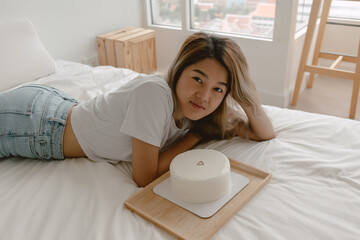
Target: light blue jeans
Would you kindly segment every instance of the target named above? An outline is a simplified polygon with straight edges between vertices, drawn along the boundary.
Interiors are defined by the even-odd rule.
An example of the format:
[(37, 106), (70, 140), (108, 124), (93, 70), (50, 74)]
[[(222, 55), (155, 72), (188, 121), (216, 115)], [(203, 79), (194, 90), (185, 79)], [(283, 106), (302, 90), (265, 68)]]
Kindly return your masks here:
[(75, 105), (77, 101), (65, 93), (54, 88), (42, 85), (27, 85), (22, 87), (6, 92), (0, 94), (0, 157), (18, 156), (48, 160), (53, 159), (64, 159), (63, 150), (63, 136), (68, 112), (71, 106)]

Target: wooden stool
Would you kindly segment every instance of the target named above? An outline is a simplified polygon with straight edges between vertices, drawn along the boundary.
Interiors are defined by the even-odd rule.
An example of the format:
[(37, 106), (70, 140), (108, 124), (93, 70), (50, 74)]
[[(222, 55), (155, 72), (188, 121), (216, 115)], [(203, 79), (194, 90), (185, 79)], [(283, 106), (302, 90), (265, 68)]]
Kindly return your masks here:
[[(312, 65), (306, 65), (312, 41), (321, 4), (321, 0), (313, 1), (308, 24), (307, 32), (305, 38), (302, 54), (300, 61), (297, 77), (292, 100), (291, 105), (296, 105), (303, 77), (305, 72), (309, 72), (310, 74), (307, 87), (311, 89), (315, 74), (325, 75), (340, 78), (349, 79), (353, 80), (353, 87), (352, 98), (350, 108), (349, 118), (354, 119), (359, 92), (360, 82), (360, 38), (359, 41), (359, 47), (357, 57), (331, 53), (322, 53), (320, 50), (323, 38), (332, 0), (324, 0), (318, 33), (313, 58)], [(342, 61), (356, 63), (355, 72), (335, 69)], [(335, 60), (330, 67), (325, 67), (317, 66), (319, 58), (322, 58)]]

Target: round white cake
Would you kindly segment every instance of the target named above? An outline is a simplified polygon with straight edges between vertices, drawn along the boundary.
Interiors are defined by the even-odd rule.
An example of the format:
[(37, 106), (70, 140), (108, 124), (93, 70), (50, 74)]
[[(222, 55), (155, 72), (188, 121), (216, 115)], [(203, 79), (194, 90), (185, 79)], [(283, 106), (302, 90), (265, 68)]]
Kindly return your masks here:
[(170, 181), (171, 191), (174, 196), (184, 201), (192, 203), (204, 203), (217, 200), (225, 196), (231, 189), (231, 185), (230, 164), (228, 159), (225, 155), (218, 151), (209, 149), (196, 149), (187, 151), (176, 156), (172, 161), (170, 165)]

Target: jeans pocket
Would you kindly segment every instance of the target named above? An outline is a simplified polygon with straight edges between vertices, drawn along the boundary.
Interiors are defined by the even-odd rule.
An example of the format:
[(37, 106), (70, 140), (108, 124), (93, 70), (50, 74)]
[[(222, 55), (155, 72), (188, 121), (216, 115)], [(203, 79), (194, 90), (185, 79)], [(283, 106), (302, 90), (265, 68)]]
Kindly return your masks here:
[(38, 89), (19, 88), (8, 92), (2, 93), (0, 95), (0, 114), (3, 113), (12, 113), (26, 115), (31, 115), (33, 112), (34, 105), (36, 98), (42, 94), (42, 90)]

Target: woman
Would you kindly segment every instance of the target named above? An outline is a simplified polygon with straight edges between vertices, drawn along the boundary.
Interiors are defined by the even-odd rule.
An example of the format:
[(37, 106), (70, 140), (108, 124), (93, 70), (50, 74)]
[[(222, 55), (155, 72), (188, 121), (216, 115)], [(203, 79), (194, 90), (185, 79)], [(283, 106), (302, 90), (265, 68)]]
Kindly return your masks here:
[[(145, 186), (168, 170), (171, 160), (177, 155), (192, 148), (201, 141), (208, 141), (214, 139), (226, 139), (237, 136), (255, 140), (266, 140), (274, 137), (274, 132), (270, 121), (262, 108), (254, 85), (249, 76), (246, 60), (239, 46), (232, 40), (203, 33), (195, 33), (185, 41), (169, 70), (166, 80), (158, 75), (141, 75), (118, 89), (77, 105), (75, 100), (58, 90), (45, 86), (35, 85), (25, 86), (0, 95), (0, 157), (6, 157), (11, 155), (44, 159), (63, 159), (67, 157), (87, 157), (96, 161), (106, 161), (116, 163), (122, 160), (132, 162), (133, 178), (138, 186)], [(247, 115), (247, 123), (237, 116), (237, 111), (230, 105), (231, 101), (239, 104)]]

